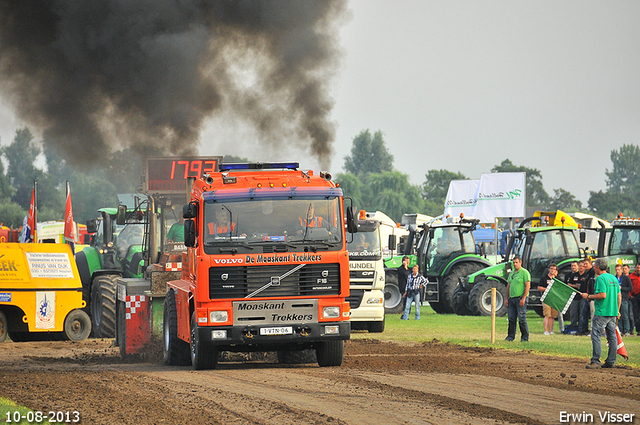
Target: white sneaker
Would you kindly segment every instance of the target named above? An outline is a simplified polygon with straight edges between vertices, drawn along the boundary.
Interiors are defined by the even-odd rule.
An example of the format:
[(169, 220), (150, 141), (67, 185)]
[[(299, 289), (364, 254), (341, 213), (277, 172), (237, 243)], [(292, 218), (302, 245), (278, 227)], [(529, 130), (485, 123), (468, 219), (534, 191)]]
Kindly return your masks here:
[(544, 335), (550, 335), (550, 334), (547, 330), (546, 332), (545, 330)]
[(551, 330), (550, 335), (554, 335), (556, 334), (552, 331)]

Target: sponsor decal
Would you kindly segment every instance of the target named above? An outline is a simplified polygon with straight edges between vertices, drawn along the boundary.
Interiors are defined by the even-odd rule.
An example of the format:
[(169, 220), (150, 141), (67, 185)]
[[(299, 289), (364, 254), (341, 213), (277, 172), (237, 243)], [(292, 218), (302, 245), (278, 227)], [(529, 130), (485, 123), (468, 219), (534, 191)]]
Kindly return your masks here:
[(37, 278), (73, 278), (73, 272), (69, 258), (69, 256), (65, 253), (49, 253), (27, 252), (26, 254), (32, 277)]
[(55, 292), (50, 291), (46, 292), (36, 292), (36, 314), (35, 329), (51, 329), (55, 328)]
[(11, 302), (12, 298), (12, 294), (10, 293), (0, 293), (0, 302)]
[(217, 264), (241, 264), (245, 261), (241, 258), (233, 258), (231, 259), (214, 259), (214, 262)]
[(238, 311), (251, 311), (272, 310), (284, 310), (285, 306), (284, 302), (276, 303), (265, 302), (263, 303), (239, 303), (237, 306)]
[(313, 319), (313, 315), (309, 314), (297, 314), (293, 313), (283, 314), (271, 313), (271, 321), (276, 322), (309, 321)]
[(298, 262), (302, 263), (313, 262), (317, 262), (322, 260), (322, 254), (312, 254), (306, 253), (302, 255), (294, 254), (279, 255), (277, 254), (269, 255), (265, 255), (259, 254), (255, 256), (246, 256), (244, 260), (247, 264), (279, 263), (283, 263)]
[(366, 262), (365, 263), (359, 262), (350, 262), (349, 264), (349, 268), (352, 269), (375, 269), (375, 264)]

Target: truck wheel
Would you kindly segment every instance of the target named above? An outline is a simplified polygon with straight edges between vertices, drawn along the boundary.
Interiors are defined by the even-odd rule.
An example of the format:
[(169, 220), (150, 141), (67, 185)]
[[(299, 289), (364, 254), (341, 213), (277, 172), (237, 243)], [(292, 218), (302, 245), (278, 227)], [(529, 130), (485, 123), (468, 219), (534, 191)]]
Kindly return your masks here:
[(317, 358), (315, 350), (309, 349), (305, 350), (282, 350), (277, 352), (278, 362), (282, 364), (302, 364), (313, 363), (317, 362)]
[(163, 324), (163, 356), (164, 364), (169, 365), (190, 365), (190, 348), (188, 343), (178, 338), (177, 333), (178, 322), (177, 317), (177, 309), (176, 305), (175, 294), (173, 290), (168, 290), (164, 303)]
[(216, 347), (212, 345), (206, 345), (201, 343), (197, 329), (197, 324), (194, 311), (191, 318), (191, 339), (190, 346), (191, 362), (194, 369), (197, 370), (214, 369), (217, 367), (218, 359), (218, 351)]
[(72, 341), (81, 341), (87, 338), (91, 332), (91, 321), (87, 313), (80, 309), (75, 309), (70, 312), (65, 319), (64, 324), (64, 333), (67, 338)]
[(496, 316), (504, 316), (507, 312), (507, 307), (504, 305), (506, 297), (506, 288), (501, 282), (493, 280), (485, 280), (476, 283), (469, 293), (469, 308), (475, 315), (484, 316), (491, 316), (491, 288), (497, 288), (496, 295)]
[(447, 275), (443, 276), (439, 281), (440, 282), (439, 293), (439, 303), (442, 306), (441, 311), (435, 311), (439, 313), (454, 313), (453, 300), (453, 293), (458, 284), (460, 278), (468, 276), (485, 267), (476, 263), (462, 263), (454, 266)]
[(401, 294), (398, 285), (397, 274), (393, 273), (387, 273), (385, 277), (384, 298), (385, 313), (390, 314), (395, 314), (402, 313), (404, 309), (404, 299)]
[(1, 310), (0, 312), (0, 343), (4, 342), (7, 338), (8, 334), (8, 328), (6, 316)]
[(381, 321), (369, 322), (367, 325), (368, 331), (371, 333), (380, 333), (384, 332), (385, 326), (385, 321), (384, 319)]
[(117, 275), (101, 275), (94, 279), (92, 287), (91, 312), (91, 318), (95, 336), (99, 338), (111, 338), (115, 337), (116, 316), (116, 280), (120, 277)]
[(344, 340), (338, 340), (336, 341), (330, 341), (322, 342), (316, 349), (316, 353), (319, 367), (339, 366), (342, 364), (344, 349)]
[(459, 283), (454, 290), (452, 298), (453, 309), (455, 314), (463, 316), (468, 316), (473, 314), (469, 308), (468, 303), (469, 297), (469, 293), (470, 292), (466, 291)]

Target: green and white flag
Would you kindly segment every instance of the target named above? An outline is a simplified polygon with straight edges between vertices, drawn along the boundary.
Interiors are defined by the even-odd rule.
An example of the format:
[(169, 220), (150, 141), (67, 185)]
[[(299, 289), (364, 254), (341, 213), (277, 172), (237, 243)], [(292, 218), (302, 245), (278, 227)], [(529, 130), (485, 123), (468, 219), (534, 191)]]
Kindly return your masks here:
[(558, 279), (554, 278), (553, 282), (549, 284), (541, 298), (541, 301), (564, 314), (569, 308), (575, 296), (579, 296), (579, 291), (570, 287)]

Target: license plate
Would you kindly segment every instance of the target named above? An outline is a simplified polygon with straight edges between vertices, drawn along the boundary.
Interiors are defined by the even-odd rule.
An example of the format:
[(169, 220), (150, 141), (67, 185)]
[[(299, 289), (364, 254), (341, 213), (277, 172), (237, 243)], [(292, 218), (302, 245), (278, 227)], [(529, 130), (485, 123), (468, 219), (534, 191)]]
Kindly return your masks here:
[(292, 327), (270, 327), (268, 328), (261, 328), (260, 331), (260, 335), (283, 335), (292, 334)]

